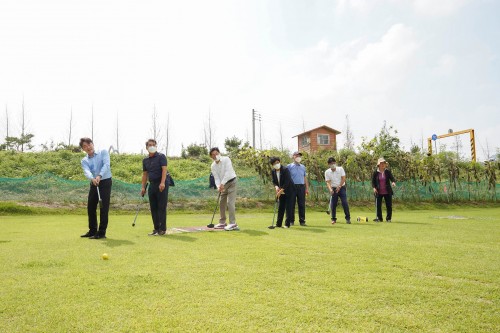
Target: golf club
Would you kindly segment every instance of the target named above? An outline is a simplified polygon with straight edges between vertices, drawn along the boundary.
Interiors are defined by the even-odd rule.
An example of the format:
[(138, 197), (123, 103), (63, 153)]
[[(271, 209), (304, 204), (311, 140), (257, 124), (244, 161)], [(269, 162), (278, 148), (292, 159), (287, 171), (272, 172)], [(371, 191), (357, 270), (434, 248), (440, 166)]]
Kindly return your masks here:
[(209, 228), (214, 228), (213, 220), (218, 206), (219, 206), (219, 201), (221, 196), (221, 192), (219, 192), (218, 195), (216, 204), (214, 210), (212, 218), (211, 223), (206, 226)]
[(99, 204), (99, 208), (102, 209), (102, 200), (100, 194), (99, 185), (96, 185), (98, 197)]
[[(142, 199), (142, 200), (137, 206), (136, 212), (132, 226), (135, 227), (136, 221), (140, 207), (140, 206), (144, 201), (144, 196), (146, 192), (145, 193), (141, 195)], [(145, 187), (145, 191), (146, 191), (149, 183), (146, 183)]]
[(276, 198), (274, 208), (274, 212), (273, 216), (272, 225), (267, 228), (272, 229), (276, 228), (275, 227), (274, 224), (276, 212), (276, 209), (279, 201), (279, 197), (277, 195)]
[(327, 211), (326, 212), (329, 216), (331, 213), (332, 196), (333, 195), (330, 195), (330, 198)]

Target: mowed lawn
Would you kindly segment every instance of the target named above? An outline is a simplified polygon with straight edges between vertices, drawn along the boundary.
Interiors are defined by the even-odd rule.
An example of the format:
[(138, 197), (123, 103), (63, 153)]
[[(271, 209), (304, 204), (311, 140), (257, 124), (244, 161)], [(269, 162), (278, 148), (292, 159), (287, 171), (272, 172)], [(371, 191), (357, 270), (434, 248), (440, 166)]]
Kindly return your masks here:
[[(9, 332), (499, 332), (500, 325), (500, 208), (399, 211), (396, 206), (393, 223), (355, 222), (347, 226), (342, 218), (336, 226), (329, 225), (329, 217), (323, 212), (307, 211), (308, 226), (269, 230), (273, 213), (241, 213), (237, 215), (241, 231), (196, 232), (155, 237), (146, 236), (152, 228), (149, 216), (139, 215), (136, 227), (132, 228), (133, 215), (111, 215), (107, 240), (92, 240), (79, 238), (86, 230), (86, 216), (0, 216), (0, 331)], [(211, 214), (173, 214), (168, 219), (168, 227), (203, 226), (210, 222)], [(354, 209), (352, 214), (373, 217), (373, 213), (359, 213)], [(109, 260), (101, 259), (103, 253), (109, 254)]]

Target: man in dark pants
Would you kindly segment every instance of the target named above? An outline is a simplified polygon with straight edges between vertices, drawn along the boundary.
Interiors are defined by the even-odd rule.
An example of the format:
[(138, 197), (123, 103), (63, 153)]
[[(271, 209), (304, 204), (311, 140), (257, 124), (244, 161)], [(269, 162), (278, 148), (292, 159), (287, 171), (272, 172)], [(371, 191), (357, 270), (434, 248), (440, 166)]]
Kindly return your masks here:
[(288, 165), (287, 167), (290, 173), (291, 178), (294, 184), (293, 188), (293, 192), (289, 200), (290, 209), (291, 213), (290, 220), (290, 224), (293, 225), (295, 218), (294, 211), (295, 213), (295, 203), (297, 200), (299, 215), (299, 221), (301, 226), (306, 226), (305, 215), (305, 201), (306, 195), (310, 192), (308, 191), (309, 185), (306, 177), (307, 175), (305, 166), (300, 163), (302, 155), (299, 151), (293, 153), (293, 158), (294, 162)]
[(335, 224), (337, 220), (336, 213), (337, 204), (340, 197), (341, 203), (343, 208), (347, 224), (351, 224), (350, 217), (350, 213), (348, 204), (347, 200), (346, 185), (346, 175), (345, 171), (341, 166), (337, 166), (335, 158), (331, 157), (327, 161), (329, 168), (325, 172), (325, 180), (331, 197), (330, 201), (331, 217), (331, 223)]
[(166, 220), (167, 218), (166, 213), (168, 197), (167, 170), (167, 160), (165, 155), (157, 152), (157, 142), (153, 139), (149, 139), (146, 143), (146, 147), (148, 151), (149, 155), (143, 159), (143, 171), (141, 195), (144, 195), (146, 191), (146, 184), (149, 178), (150, 184), (148, 194), (151, 212), (154, 228), (153, 232), (147, 234), (152, 236), (165, 235), (167, 229)]
[[(87, 207), (89, 231), (80, 237), (87, 237), (90, 239), (102, 239), (106, 238), (106, 233), (108, 222), (108, 215), (109, 211), (111, 190), (112, 184), (110, 162), (110, 157), (107, 150), (95, 151), (93, 143), (90, 138), (81, 138), (79, 145), (87, 154), (81, 161), (81, 165), (86, 178), (91, 181), (88, 197)], [(98, 225), (96, 212), (99, 201), (99, 193), (102, 201), (102, 205), (100, 209), (100, 224)]]
[(294, 213), (291, 207), (288, 203), (290, 197), (293, 192), (293, 183), (290, 176), (289, 170), (281, 165), (279, 156), (270, 158), (270, 163), (273, 167), (272, 174), (272, 180), (275, 187), (276, 194), (277, 200), (279, 200), (278, 214), (276, 222), (276, 226), (280, 228), (282, 227), (283, 218), (286, 210), (285, 228), (290, 228), (290, 216)]

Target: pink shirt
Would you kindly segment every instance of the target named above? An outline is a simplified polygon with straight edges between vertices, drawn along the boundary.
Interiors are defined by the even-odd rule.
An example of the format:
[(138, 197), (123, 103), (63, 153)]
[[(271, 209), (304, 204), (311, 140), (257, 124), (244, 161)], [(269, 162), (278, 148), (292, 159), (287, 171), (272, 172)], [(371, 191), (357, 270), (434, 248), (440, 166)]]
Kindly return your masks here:
[(384, 195), (389, 194), (388, 190), (386, 186), (386, 181), (385, 172), (379, 172), (378, 176), (379, 184), (379, 189), (378, 194), (380, 195)]

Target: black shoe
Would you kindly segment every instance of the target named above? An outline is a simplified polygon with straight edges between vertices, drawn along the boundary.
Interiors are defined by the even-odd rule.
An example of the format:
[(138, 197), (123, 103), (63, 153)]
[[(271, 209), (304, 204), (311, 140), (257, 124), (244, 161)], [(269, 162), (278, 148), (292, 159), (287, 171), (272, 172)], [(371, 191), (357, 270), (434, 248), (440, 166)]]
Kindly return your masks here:
[(106, 239), (106, 237), (107, 236), (103, 235), (96, 234), (94, 235), (88, 238), (91, 239)]
[(381, 221), (377, 218), (376, 218), (372, 221), (375, 222), (379, 222)]
[(293, 226), (294, 224), (294, 222), (292, 222), (291, 221), (290, 226)]
[(390, 223), (391, 221), (391, 219), (388, 219), (385, 221)]
[(300, 226), (307, 226), (305, 222), (301, 223), (300, 222)]
[(147, 234), (150, 236), (157, 236), (158, 235), (158, 231), (156, 230), (154, 230), (150, 233)]
[(86, 233), (86, 234), (79, 236), (83, 238), (86, 237), (92, 237), (96, 234), (95, 233), (91, 233), (90, 231)]
[(161, 236), (166, 234), (166, 231), (161, 230), (159, 231), (158, 231), (157, 235)]
[(351, 224), (350, 218), (349, 220), (346, 220), (347, 225), (348, 224)]

